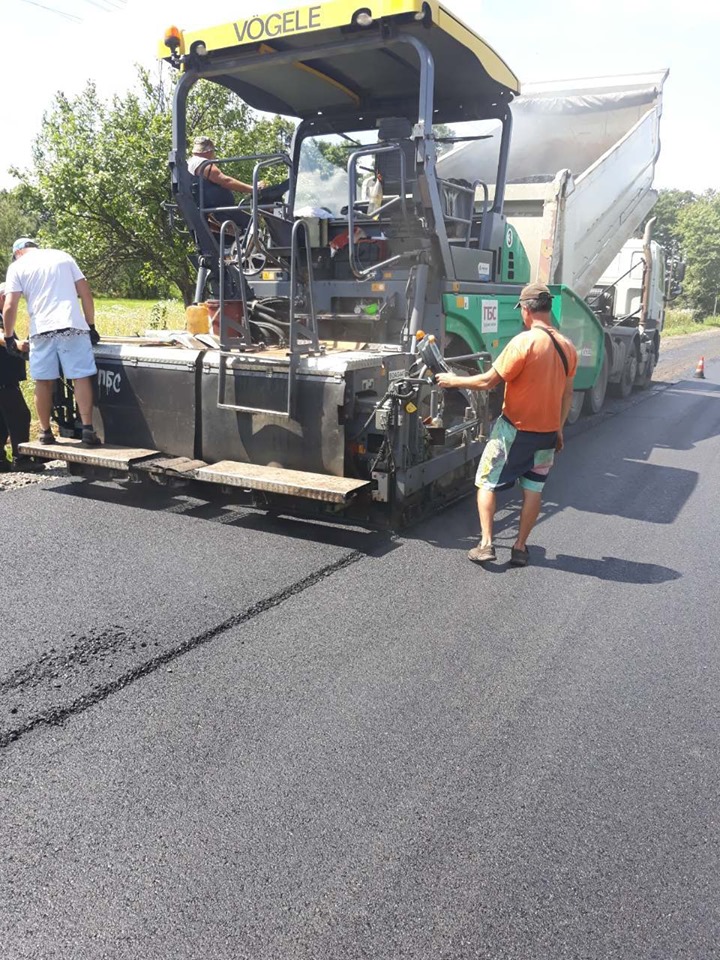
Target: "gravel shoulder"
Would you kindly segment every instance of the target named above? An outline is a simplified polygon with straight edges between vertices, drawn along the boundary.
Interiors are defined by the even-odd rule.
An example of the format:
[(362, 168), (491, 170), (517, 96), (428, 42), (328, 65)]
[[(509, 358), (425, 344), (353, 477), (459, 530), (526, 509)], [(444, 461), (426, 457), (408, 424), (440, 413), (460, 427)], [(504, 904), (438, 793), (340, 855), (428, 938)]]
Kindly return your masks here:
[(47, 462), (40, 470), (31, 472), (13, 472), (0, 474), (0, 492), (37, 484), (70, 476), (64, 461), (56, 460)]

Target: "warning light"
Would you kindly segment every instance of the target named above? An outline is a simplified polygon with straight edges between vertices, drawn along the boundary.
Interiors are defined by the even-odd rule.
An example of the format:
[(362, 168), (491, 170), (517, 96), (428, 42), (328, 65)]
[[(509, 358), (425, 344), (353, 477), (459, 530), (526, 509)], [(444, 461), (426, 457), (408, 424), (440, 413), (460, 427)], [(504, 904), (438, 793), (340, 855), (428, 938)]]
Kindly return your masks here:
[(182, 44), (182, 35), (180, 30), (175, 26), (171, 26), (165, 31), (164, 40), (164, 44), (169, 48), (171, 52), (175, 53)]

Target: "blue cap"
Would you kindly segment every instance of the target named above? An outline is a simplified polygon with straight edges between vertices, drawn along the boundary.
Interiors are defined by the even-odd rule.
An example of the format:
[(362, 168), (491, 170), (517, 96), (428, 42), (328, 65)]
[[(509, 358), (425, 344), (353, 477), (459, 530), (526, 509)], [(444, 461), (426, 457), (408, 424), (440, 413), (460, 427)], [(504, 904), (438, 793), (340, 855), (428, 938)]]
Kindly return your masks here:
[(13, 244), (12, 249), (13, 255), (17, 253), (20, 250), (29, 247), (38, 247), (37, 242), (31, 238), (23, 237), (16, 240)]

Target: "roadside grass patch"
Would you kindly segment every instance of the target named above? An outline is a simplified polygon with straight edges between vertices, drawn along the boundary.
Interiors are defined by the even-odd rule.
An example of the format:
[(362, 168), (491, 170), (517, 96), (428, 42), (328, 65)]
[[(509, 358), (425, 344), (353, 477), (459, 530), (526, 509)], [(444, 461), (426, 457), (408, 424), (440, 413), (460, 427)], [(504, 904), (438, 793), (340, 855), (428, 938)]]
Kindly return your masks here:
[(666, 311), (664, 330), (661, 335), (669, 337), (688, 334), (700, 334), (708, 330), (720, 328), (720, 316), (716, 315), (704, 318), (701, 322), (694, 321), (692, 310), (680, 309)]

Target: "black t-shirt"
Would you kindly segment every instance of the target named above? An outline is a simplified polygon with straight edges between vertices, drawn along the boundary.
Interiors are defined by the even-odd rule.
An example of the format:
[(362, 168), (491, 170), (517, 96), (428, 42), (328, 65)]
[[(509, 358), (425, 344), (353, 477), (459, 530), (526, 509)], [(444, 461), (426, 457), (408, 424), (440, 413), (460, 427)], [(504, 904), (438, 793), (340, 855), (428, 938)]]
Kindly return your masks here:
[[(21, 359), (10, 356), (4, 346), (0, 346), (0, 388), (11, 386), (17, 386), (19, 382), (26, 380), (26, 363)], [(2, 322), (2, 314), (0, 314), (0, 331), (4, 330)]]

